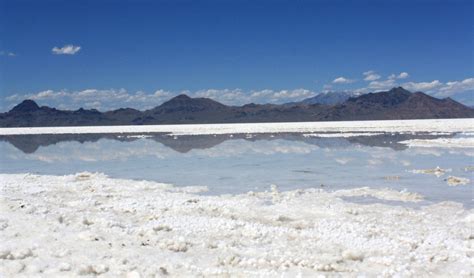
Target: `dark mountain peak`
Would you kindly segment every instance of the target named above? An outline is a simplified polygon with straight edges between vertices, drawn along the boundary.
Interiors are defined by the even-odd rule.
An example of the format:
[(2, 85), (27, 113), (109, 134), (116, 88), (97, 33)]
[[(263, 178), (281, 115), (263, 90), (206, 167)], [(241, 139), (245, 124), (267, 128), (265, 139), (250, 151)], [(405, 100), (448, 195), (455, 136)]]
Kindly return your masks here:
[(166, 112), (167, 113), (180, 111), (183, 112), (194, 112), (208, 110), (220, 110), (228, 107), (218, 102), (208, 98), (192, 98), (184, 94), (181, 94), (171, 99), (157, 107), (151, 110), (160, 113)]
[(181, 94), (177, 96), (170, 99), (169, 101), (176, 100), (181, 100), (179, 101), (188, 100), (192, 100), (192, 98), (185, 94)]
[(258, 107), (261, 105), (251, 102), (253, 103), (249, 103), (242, 106), (244, 108), (253, 108)]
[(395, 87), (389, 90), (388, 92), (394, 94), (394, 93), (399, 94), (411, 94), (411, 92), (407, 90), (400, 86), (399, 87)]
[(186, 105), (193, 102), (194, 99), (185, 94), (181, 94), (179, 95), (174, 97), (163, 103), (159, 106), (156, 108), (163, 107), (170, 107)]
[(28, 100), (25, 100), (10, 110), (10, 112), (22, 113), (33, 112), (39, 110), (40, 108), (36, 103), (35, 101), (27, 99)]
[(100, 114), (100, 112), (98, 110), (94, 109), (85, 109), (81, 107), (81, 108), (77, 109), (79, 110), (73, 111), (73, 113), (78, 114), (84, 115), (91, 114)]
[(137, 112), (139, 113), (140, 111), (136, 109), (130, 108), (118, 108), (118, 109), (106, 112), (109, 113), (137, 113)]
[(370, 93), (359, 96), (360, 97), (351, 98), (347, 101), (354, 103), (376, 105), (380, 105), (384, 107), (391, 107), (402, 103), (409, 99), (412, 93), (408, 91), (401, 87), (395, 87), (388, 91), (375, 93)]
[(213, 101), (214, 100), (203, 98), (192, 98), (185, 94), (181, 94), (179, 95), (174, 97), (163, 103), (160, 107), (165, 106), (185, 105), (187, 105), (205, 100)]

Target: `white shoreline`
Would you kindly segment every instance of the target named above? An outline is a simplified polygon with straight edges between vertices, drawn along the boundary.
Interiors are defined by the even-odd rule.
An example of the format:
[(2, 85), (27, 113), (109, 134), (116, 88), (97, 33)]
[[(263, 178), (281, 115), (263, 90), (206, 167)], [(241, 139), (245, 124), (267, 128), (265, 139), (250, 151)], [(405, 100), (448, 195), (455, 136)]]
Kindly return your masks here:
[(414, 148), (412, 147), (427, 148), (474, 148), (474, 137), (467, 138), (448, 138), (426, 139), (416, 139), (406, 140), (398, 143), (406, 145), (409, 147)]
[(111, 277), (152, 277), (168, 274), (172, 276), (228, 276), (251, 277), (301, 276), (313, 277), (318, 275), (341, 276), (378, 276), (425, 277), (442, 276), (473, 277), (472, 246), (474, 213), (453, 202), (445, 202), (416, 209), (381, 204), (363, 205), (343, 201), (341, 197), (366, 196), (403, 202), (417, 202), (423, 198), (419, 195), (403, 191), (363, 188), (330, 192), (314, 189), (279, 192), (275, 186), (268, 192), (215, 196), (205, 196), (196, 194), (206, 188), (179, 188), (154, 182), (111, 179), (102, 174), (81, 173), (68, 176), (53, 176), (22, 174), (0, 174), (0, 276), (50, 276), (75, 277), (81, 275)]
[(324, 132), (452, 132), (474, 132), (474, 119), (470, 118), (466, 119), (441, 119), (419, 120), (396, 120), (374, 121), (342, 121), (320, 122), (301, 122), (279, 123), (248, 123), (226, 124), (194, 124), (172, 125), (112, 126), (92, 126), (70, 127), (36, 127), (14, 128), (0, 128), (0, 135), (24, 135), (47, 134), (87, 134), (110, 133), (170, 133), (174, 135), (197, 135), (220, 134), (263, 133), (301, 133)]

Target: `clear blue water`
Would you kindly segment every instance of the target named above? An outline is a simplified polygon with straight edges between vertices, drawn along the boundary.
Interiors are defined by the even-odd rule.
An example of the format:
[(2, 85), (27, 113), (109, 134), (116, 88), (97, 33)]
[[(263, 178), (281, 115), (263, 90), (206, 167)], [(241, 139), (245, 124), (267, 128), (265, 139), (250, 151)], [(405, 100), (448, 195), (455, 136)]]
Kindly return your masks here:
[[(404, 135), (389, 134), (381, 136), (345, 138), (308, 138), (298, 134), (267, 134), (255, 136), (244, 135), (198, 136), (182, 136), (176, 137), (160, 134), (153, 134), (148, 138), (128, 138), (122, 135), (58, 135), (6, 136), (0, 137), (0, 173), (72, 174), (83, 171), (102, 172), (112, 177), (151, 180), (182, 186), (203, 185), (208, 186), (210, 190), (207, 194), (239, 193), (268, 190), (273, 183), (281, 190), (316, 187), (331, 190), (366, 186), (380, 188), (404, 189), (424, 195), (427, 203), (443, 201), (454, 201), (463, 203), (467, 207), (473, 207), (473, 171), (465, 168), (474, 165), (474, 150), (455, 148), (408, 148), (397, 142), (411, 138)], [(413, 174), (410, 170), (433, 168), (437, 166), (452, 171), (441, 177), (427, 174)], [(471, 179), (471, 183), (463, 186), (449, 187), (445, 180), (449, 175)], [(415, 138), (433, 137), (415, 134)]]

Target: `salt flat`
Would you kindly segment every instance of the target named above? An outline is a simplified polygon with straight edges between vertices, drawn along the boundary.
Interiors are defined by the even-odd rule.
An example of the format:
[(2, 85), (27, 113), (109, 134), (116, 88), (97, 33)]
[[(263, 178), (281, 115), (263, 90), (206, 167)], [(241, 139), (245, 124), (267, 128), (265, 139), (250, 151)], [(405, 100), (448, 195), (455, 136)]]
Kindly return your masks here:
[(474, 211), (465, 209), (458, 203), (444, 202), (415, 209), (409, 207), (380, 204), (365, 205), (348, 202), (341, 199), (357, 196), (366, 196), (405, 203), (416, 203), (422, 201), (423, 196), (405, 191), (363, 188), (327, 192), (319, 189), (295, 190), (281, 193), (275, 186), (267, 192), (214, 196), (199, 195), (206, 187), (188, 187), (180, 188), (161, 183), (110, 178), (102, 174), (80, 173), (75, 175), (57, 176), (22, 174), (0, 174), (1, 203), (0, 216), (0, 270), (1, 276), (58, 276), (101, 275), (105, 277), (194, 276), (213, 276), (273, 277), (281, 275), (314, 277), (319, 274), (333, 276), (370, 276), (431, 277), (436, 276), (473, 277), (473, 236)]
[(427, 139), (429, 140), (423, 139), (415, 139), (403, 141), (399, 143), (404, 144), (410, 147), (419, 147), (434, 148), (438, 147), (449, 148), (474, 148), (474, 137), (469, 137), (467, 138), (445, 138)]
[(170, 133), (176, 135), (195, 135), (218, 134), (259, 133), (294, 133), (335, 132), (474, 132), (474, 119), (431, 119), (429, 120), (397, 120), (375, 121), (349, 121), (315, 122), (273, 123), (212, 124), (155, 125), (131, 126), (92, 126), (70, 127), (36, 127), (14, 128), (0, 128), (0, 135), (52, 134), (86, 134), (109, 133)]

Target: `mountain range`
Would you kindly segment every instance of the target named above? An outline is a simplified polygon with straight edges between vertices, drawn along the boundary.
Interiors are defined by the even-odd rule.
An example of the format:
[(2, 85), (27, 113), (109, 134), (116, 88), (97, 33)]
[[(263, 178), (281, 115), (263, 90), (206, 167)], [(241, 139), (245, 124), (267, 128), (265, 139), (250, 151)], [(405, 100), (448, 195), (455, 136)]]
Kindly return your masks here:
[(74, 111), (60, 110), (44, 106), (39, 106), (32, 100), (25, 100), (6, 113), (0, 113), (0, 127), (66, 126), (128, 125), (175, 124), (222, 123), (269, 122), (327, 121), (415, 119), (450, 118), (474, 118), (474, 109), (461, 104), (449, 98), (439, 99), (427, 95), (421, 92), (412, 93), (400, 87), (383, 92), (370, 93), (358, 96), (354, 94), (346, 93), (334, 97), (329, 95), (318, 96), (295, 103), (283, 104), (248, 104), (241, 106), (228, 106), (208, 98), (192, 98), (186, 95), (179, 95), (150, 110), (141, 111), (129, 108), (123, 108), (111, 111), (103, 112), (93, 109), (79, 109)]

